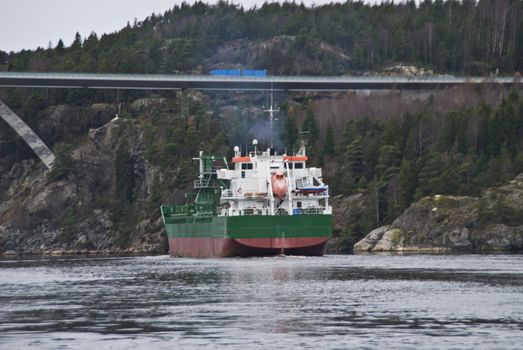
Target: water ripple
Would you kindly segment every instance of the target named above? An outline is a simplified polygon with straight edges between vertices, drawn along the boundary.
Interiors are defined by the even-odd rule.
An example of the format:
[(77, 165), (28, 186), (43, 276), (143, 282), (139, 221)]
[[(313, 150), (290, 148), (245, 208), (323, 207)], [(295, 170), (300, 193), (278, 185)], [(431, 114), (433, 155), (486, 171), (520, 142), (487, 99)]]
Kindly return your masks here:
[(173, 259), (168, 257), (96, 258), (91, 257), (0, 260), (0, 348), (76, 349), (141, 348), (188, 348), (265, 349), (270, 347), (334, 349), (383, 347), (395, 349), (471, 348), (519, 348), (523, 338), (523, 257), (519, 255), (354, 255), (346, 256), (267, 258), (209, 260)]

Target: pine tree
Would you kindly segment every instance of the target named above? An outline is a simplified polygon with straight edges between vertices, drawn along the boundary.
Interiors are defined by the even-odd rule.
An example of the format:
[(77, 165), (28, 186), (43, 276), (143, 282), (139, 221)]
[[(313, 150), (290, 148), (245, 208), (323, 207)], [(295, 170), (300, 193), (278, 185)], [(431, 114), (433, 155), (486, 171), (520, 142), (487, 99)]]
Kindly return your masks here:
[(74, 160), (71, 155), (72, 150), (74, 146), (67, 144), (56, 144), (55, 147), (55, 152), (56, 158), (54, 162), (51, 170), (48, 175), (50, 180), (54, 181), (63, 178), (76, 171), (76, 165)]
[(418, 154), (416, 148), (416, 141), (417, 133), (416, 126), (413, 127), (415, 128), (410, 129), (410, 132), (408, 133), (408, 137), (406, 141), (404, 151), (403, 149), (403, 154), (404, 158), (414, 162), (417, 158)]
[(319, 125), (313, 114), (312, 110), (309, 109), (306, 114), (302, 127), (302, 132), (308, 132), (308, 140), (309, 140), (308, 144), (310, 145), (314, 145), (317, 143), (319, 135)]
[(135, 183), (134, 163), (128, 150), (128, 145), (126, 141), (120, 144), (116, 152), (114, 164), (115, 184), (115, 194), (118, 201), (122, 203), (129, 203), (133, 201), (133, 195)]
[(442, 165), (442, 160), (439, 154), (435, 152), (430, 152), (427, 156), (420, 170), (418, 178), (419, 182), (414, 197), (417, 200), (424, 196), (431, 194), (437, 194), (440, 188), (439, 183), (439, 176), (441, 172), (443, 164)]
[(489, 106), (482, 102), (479, 106), (474, 109), (478, 123), (475, 142), (475, 150), (476, 154), (484, 154), (488, 152), (489, 142), (489, 133), (490, 117), (492, 112)]
[(302, 132), (306, 135), (308, 150), (307, 152), (312, 164), (318, 164), (321, 160), (322, 152), (318, 149), (319, 139), (319, 125), (314, 116), (313, 112), (309, 109), (307, 112), (305, 119), (302, 126)]
[(335, 144), (334, 133), (332, 128), (330, 124), (329, 124), (327, 128), (325, 136), (325, 140), (323, 150), (323, 155), (326, 156), (331, 157), (335, 157), (336, 152), (335, 149)]
[(289, 116), (285, 124), (285, 141), (287, 148), (287, 152), (290, 153), (293, 151), (296, 145), (298, 138), (298, 129), (297, 124), (295, 119), (290, 116)]
[(63, 39), (59, 39), (58, 44), (57, 42), (56, 50), (58, 54), (64, 53), (63, 52), (64, 48), (64, 44), (62, 40)]
[(417, 174), (417, 170), (414, 162), (409, 160), (403, 159), (400, 166), (399, 173), (400, 199), (402, 208), (407, 208), (412, 202), (418, 183)]
[(516, 157), (514, 161), (514, 170), (515, 174), (519, 174), (523, 173), (523, 151), (520, 151)]
[(450, 113), (446, 117), (445, 122), (443, 126), (442, 149), (445, 150), (450, 151), (456, 148), (463, 154), (466, 154), (467, 150), (466, 135), (465, 133), (467, 124), (463, 111), (455, 111)]
[(514, 66), (515, 70), (521, 72), (523, 71), (523, 39), (522, 41), (523, 35), (523, 21), (520, 21), (519, 26), (517, 32), (517, 38), (519, 38), (520, 39), (516, 41), (516, 47), (514, 51), (514, 59), (513, 57)]
[(71, 49), (77, 50), (82, 48), (82, 42), (81, 35), (77, 31), (75, 35), (75, 40), (73, 42), (71, 46)]
[(396, 146), (388, 145), (382, 145), (379, 150), (379, 156), (378, 163), (376, 169), (380, 177), (380, 179), (386, 182), (389, 178), (399, 170), (398, 166), (402, 160), (400, 152)]
[(360, 176), (363, 175), (363, 148), (362, 139), (358, 136), (351, 144), (346, 147), (345, 156), (347, 167), (350, 172), (353, 179), (359, 179)]

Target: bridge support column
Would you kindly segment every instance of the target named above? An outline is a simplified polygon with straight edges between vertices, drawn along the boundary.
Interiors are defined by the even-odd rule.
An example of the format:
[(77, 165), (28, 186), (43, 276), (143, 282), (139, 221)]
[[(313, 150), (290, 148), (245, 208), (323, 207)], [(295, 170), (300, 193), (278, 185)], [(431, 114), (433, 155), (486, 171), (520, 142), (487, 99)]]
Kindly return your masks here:
[(46, 166), (50, 170), (55, 159), (55, 155), (51, 151), (34, 131), (17, 115), (6, 105), (0, 100), (0, 117), (8, 123), (12, 128), (32, 149), (35, 153)]

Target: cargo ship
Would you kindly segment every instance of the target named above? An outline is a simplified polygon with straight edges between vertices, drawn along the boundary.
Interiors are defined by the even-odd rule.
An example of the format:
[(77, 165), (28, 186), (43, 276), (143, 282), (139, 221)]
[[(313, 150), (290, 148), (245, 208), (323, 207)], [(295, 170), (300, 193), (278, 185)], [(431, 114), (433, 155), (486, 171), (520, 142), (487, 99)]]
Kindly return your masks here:
[[(279, 155), (274, 150), (271, 136), (271, 147), (263, 151), (257, 149), (258, 141), (253, 139), (251, 151), (247, 150), (243, 155), (238, 146), (234, 146), (231, 167), (224, 157), (217, 157), (200, 152), (199, 157), (193, 159), (199, 161), (199, 175), (193, 184), (194, 192), (186, 194), (187, 201), (186, 205), (168, 206), (161, 206), (162, 218), (166, 229), (169, 246), (169, 254), (174, 257), (215, 257), (289, 255), (322, 256), (332, 231), (332, 209), (329, 203), (329, 187), (323, 182), (321, 168), (307, 166), (308, 159), (304, 141), (297, 153), (292, 155), (283, 154)], [(272, 131), (273, 108), (271, 100), (270, 117)]]
[(270, 149), (260, 152), (256, 148), (257, 140), (253, 140), (254, 150), (244, 155), (235, 146), (231, 169), (226, 159), (200, 153), (198, 158), (200, 171), (198, 177), (194, 182), (194, 192), (186, 195), (188, 203), (184, 205), (172, 206), (162, 206), (161, 211), (168, 238), (170, 255), (176, 257), (215, 257), (285, 255), (303, 255), (316, 256), (323, 255), (326, 244), (331, 235), (332, 221), (332, 209), (329, 203), (329, 188), (322, 180), (322, 172), (320, 168), (306, 166), (307, 158), (304, 145), (297, 154), (291, 156), (274, 154)]

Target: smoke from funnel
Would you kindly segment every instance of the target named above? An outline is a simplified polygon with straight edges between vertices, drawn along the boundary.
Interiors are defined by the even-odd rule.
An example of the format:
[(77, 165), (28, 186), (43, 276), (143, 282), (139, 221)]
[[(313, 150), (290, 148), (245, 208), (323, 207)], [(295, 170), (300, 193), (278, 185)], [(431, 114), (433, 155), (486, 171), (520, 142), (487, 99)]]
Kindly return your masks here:
[[(258, 116), (255, 122), (250, 127), (248, 133), (259, 140), (260, 145), (259, 148), (262, 149), (270, 148), (271, 138), (270, 122), (267, 115), (262, 116)], [(281, 118), (274, 117), (273, 124), (272, 137), (274, 148), (280, 154), (284, 152), (285, 144), (283, 138), (283, 125), (280, 121)]]

